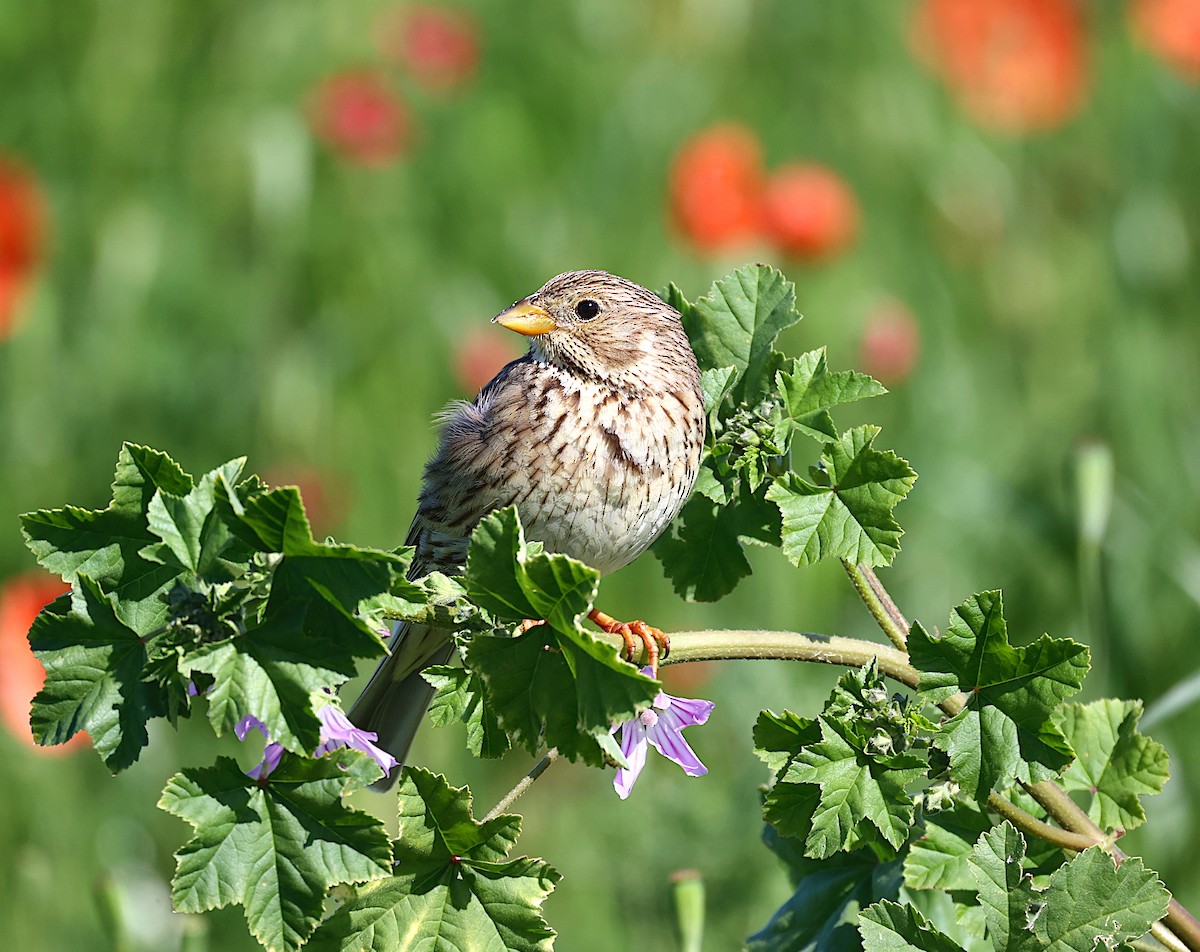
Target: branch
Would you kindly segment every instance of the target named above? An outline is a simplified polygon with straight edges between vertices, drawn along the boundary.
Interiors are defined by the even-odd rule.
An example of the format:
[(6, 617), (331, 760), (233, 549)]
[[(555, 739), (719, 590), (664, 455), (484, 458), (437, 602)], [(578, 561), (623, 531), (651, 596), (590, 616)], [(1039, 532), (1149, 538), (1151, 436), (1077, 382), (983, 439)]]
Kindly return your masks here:
[(509, 793), (504, 796), (488, 813), (481, 822), (485, 823), (500, 815), (536, 781), (559, 756), (556, 748), (551, 748), (530, 770), (527, 775), (520, 780)]
[(857, 593), (890, 641), (901, 651), (906, 651), (909, 624), (875, 574), (872, 568), (864, 563), (855, 564), (843, 558), (842, 563)]

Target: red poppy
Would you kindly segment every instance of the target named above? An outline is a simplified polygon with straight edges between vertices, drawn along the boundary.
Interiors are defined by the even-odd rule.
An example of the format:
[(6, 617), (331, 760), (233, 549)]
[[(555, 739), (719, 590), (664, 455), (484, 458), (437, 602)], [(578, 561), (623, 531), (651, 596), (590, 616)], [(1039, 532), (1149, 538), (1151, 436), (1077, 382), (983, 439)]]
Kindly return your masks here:
[(408, 69), (422, 87), (434, 93), (447, 92), (461, 87), (472, 79), (478, 67), (479, 55), (478, 25), (470, 11), (454, 7), (430, 5), (421, 5), (386, 11), (377, 32), (380, 51), (389, 60)]
[(1084, 30), (1076, 0), (925, 0), (916, 8), (911, 35), (916, 54), (945, 81), (962, 107), (981, 124), (999, 131), (1018, 134), (1058, 127), (1076, 113), (1083, 103), (1088, 85)]
[(772, 174), (766, 185), (763, 204), (764, 229), (768, 237), (785, 253), (796, 258), (812, 260), (835, 254), (849, 245), (857, 233), (859, 220), (858, 205), (850, 188), (835, 172), (821, 165), (804, 163), (788, 163)]
[(1134, 0), (1130, 13), (1136, 31), (1145, 45), (1167, 64), (1186, 78), (1200, 83), (1200, 0)]
[(919, 326), (910, 311), (901, 302), (889, 300), (877, 305), (869, 315), (861, 337), (859, 360), (863, 369), (884, 384), (893, 385), (901, 383), (908, 378), (916, 364), (920, 347)]
[(321, 82), (312, 94), (309, 110), (310, 125), (315, 136), (349, 161), (366, 166), (382, 167), (394, 163), (408, 147), (411, 132), (408, 111), (380, 75), (372, 71), (350, 71), (332, 75)]
[(520, 355), (519, 345), (515, 344), (515, 336), (510, 334), (501, 335), (492, 330), (476, 330), (465, 336), (456, 347), (453, 356), (453, 375), (463, 394), (473, 395), (492, 379), (503, 366)]
[(27, 634), (41, 608), (70, 589), (64, 583), (43, 573), (32, 573), (8, 579), (0, 587), (0, 721), (13, 736), (41, 752), (59, 754), (89, 743), (86, 733), (77, 734), (64, 745), (43, 747), (35, 744), (29, 724), (31, 701), (44, 684), (45, 670), (30, 649)]
[(753, 132), (737, 124), (721, 124), (706, 129), (685, 142), (675, 156), (670, 173), (670, 191), (671, 213), (677, 228), (701, 252), (722, 251), (753, 240), (759, 232), (761, 221), (762, 176), (760, 146)]
[(0, 340), (5, 339), (16, 327), (19, 301), (29, 282), (42, 253), (43, 237), (43, 204), (39, 188), (33, 174), (16, 162), (0, 155)]

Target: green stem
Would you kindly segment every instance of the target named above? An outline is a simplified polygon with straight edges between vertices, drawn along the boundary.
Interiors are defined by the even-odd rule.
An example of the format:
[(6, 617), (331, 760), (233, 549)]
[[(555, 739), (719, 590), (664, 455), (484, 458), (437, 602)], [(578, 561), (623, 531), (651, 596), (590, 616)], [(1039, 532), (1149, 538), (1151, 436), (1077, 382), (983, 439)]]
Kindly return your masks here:
[(514, 787), (511, 791), (502, 798), (488, 813), (481, 822), (486, 822), (500, 815), (536, 781), (559, 756), (556, 748), (551, 748), (547, 752)]
[(909, 625), (871, 568), (864, 563), (856, 564), (843, 558), (842, 563), (857, 593), (892, 644), (901, 651), (906, 651)]
[[(873, 642), (844, 637), (785, 631), (745, 630), (706, 630), (670, 633), (670, 653), (663, 665), (686, 662), (739, 659), (796, 660), (860, 667), (876, 659), (880, 672), (915, 689), (919, 675), (908, 663), (908, 656), (902, 651)], [(594, 636), (618, 647), (623, 647), (621, 636), (592, 632)], [(641, 666), (647, 663), (644, 646), (633, 660)]]

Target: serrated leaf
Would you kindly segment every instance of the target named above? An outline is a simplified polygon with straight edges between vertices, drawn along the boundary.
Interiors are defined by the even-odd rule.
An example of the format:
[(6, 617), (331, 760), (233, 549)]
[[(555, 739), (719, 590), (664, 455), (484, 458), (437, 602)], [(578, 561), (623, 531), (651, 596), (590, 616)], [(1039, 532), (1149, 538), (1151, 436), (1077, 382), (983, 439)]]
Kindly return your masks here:
[(142, 548), (160, 541), (148, 528), (146, 510), (159, 488), (182, 496), (191, 490), (194, 482), (165, 454), (126, 442), (121, 449), (112, 486), (112, 500), (104, 510), (88, 510), (71, 506), (21, 515), (22, 533), (39, 563), (72, 584), (81, 573), (96, 581), (103, 590), (117, 594), (116, 613), (123, 623), (143, 635), (150, 635), (166, 621), (167, 608), (161, 597), (179, 575), (177, 568), (150, 562), (141, 555)]
[(763, 710), (754, 727), (755, 754), (767, 764), (775, 776), (775, 782), (766, 792), (763, 799), (764, 820), (781, 835), (805, 844), (812, 830), (813, 816), (821, 801), (821, 788), (814, 783), (794, 782), (784, 779), (795, 757), (806, 747), (820, 741), (820, 728), (815, 720), (801, 717), (787, 711), (780, 715)]
[(577, 637), (566, 636), (547, 625), (539, 625), (514, 638), (476, 635), (467, 648), (466, 664), (481, 676), (493, 709), (511, 740), (535, 754), (543, 747), (557, 747), (562, 756), (596, 765), (610, 761), (613, 748), (609, 727), (649, 705), (657, 695), (657, 683), (618, 659), (614, 648), (581, 631)]
[(173, 904), (178, 912), (201, 912), (235, 903), (243, 906), (251, 932), (270, 950), (299, 949), (317, 925), (328, 888), (337, 884), (365, 882), (387, 876), (391, 870), (392, 851), (383, 825), (371, 815), (345, 807), (342, 797), (380, 774), (366, 755), (344, 749), (316, 760), (287, 757), (262, 783), (245, 775), (231, 758), (220, 757), (214, 767), (185, 769), (169, 781), (160, 800), (160, 808), (191, 823), (196, 833), (177, 853), (177, 869), (172, 881)]
[(1118, 869), (1111, 855), (1098, 846), (1083, 851), (1053, 873), (1045, 890), (1037, 890), (1022, 866), (1025, 850), (1024, 837), (1007, 821), (980, 838), (971, 859), (992, 945), (999, 952), (1089, 952), (1101, 945), (1108, 949), (1143, 935), (1165, 914), (1170, 896), (1153, 871), (1145, 869), (1140, 858), (1126, 858)]
[(885, 387), (868, 375), (852, 371), (832, 372), (828, 371), (825, 348), (804, 353), (788, 363), (777, 375), (777, 384), (786, 414), (796, 429), (822, 442), (839, 438), (828, 410), (832, 407), (887, 393)]
[(919, 623), (912, 626), (908, 643), (912, 663), (921, 673), (920, 690), (936, 701), (960, 691), (966, 695), (966, 709), (944, 724), (934, 743), (950, 757), (950, 777), (979, 802), (983, 802), (992, 790), (1019, 780), (1037, 782), (1056, 776), (1072, 761), (1072, 749), (1052, 718), (1058, 704), (1079, 689), (1089, 666), (1087, 648), (1068, 639), (1051, 639), (1047, 634), (1026, 648), (1009, 645), (1000, 592), (994, 591), (977, 594), (956, 607), (948, 630), (939, 638), (932, 638)]
[(899, 849), (906, 839), (913, 820), (913, 801), (904, 788), (924, 772), (924, 765), (920, 758), (910, 754), (891, 757), (885, 762), (872, 757), (859, 748), (852, 724), (822, 716), (817, 719), (822, 740), (804, 748), (796, 755), (783, 778), (784, 782), (816, 784), (821, 788), (820, 802), (813, 815), (811, 831), (805, 841), (809, 856), (823, 858), (850, 847), (863, 839), (865, 822), (869, 822), (894, 849)]
[(477, 634), (467, 647), (466, 664), (482, 678), (492, 709), (510, 738), (535, 754), (544, 743), (567, 758), (597, 764), (610, 760), (617, 749), (611, 737), (610, 726), (649, 706), (658, 693), (658, 684), (618, 658), (616, 649), (580, 628), (579, 618), (590, 610), (598, 582), (598, 572), (573, 559), (526, 545), (516, 508), (510, 507), (484, 518), (471, 537), (464, 584), (474, 603), (502, 618), (546, 620), (515, 638)]
[(1046, 952), (1089, 952), (1101, 945), (1108, 949), (1146, 934), (1154, 923), (1166, 913), (1171, 896), (1154, 871), (1145, 868), (1140, 858), (1129, 857), (1116, 867), (1113, 857), (1097, 846), (1083, 851), (1053, 874), (1048, 887), (1040, 896), (1047, 906), (1034, 924), (1037, 934)]
[(703, 495), (695, 494), (688, 502), (677, 519), (653, 546), (653, 551), (677, 594), (689, 601), (716, 601), (732, 591), (741, 579), (752, 572), (738, 538), (738, 521), (733, 507), (717, 505)]
[(837, 442), (828, 443), (822, 456), (823, 482), (810, 482), (791, 472), (772, 483), (766, 497), (776, 503), (782, 512), (782, 552), (795, 564), (810, 564), (826, 558), (838, 558), (874, 566), (889, 564), (898, 551), (902, 529), (892, 516), (893, 509), (907, 495), (917, 477), (907, 463), (893, 453), (874, 450), (871, 444), (880, 429), (866, 425), (847, 432)]
[(511, 950), (515, 952), (549, 952), (555, 934), (540, 915), (541, 904), (562, 877), (541, 859), (506, 859), (519, 833), (521, 818), (507, 814), (482, 823), (471, 817), (469, 789), (450, 787), (445, 778), (419, 769), (405, 768), (399, 789), (400, 837), (396, 842), (396, 875), (362, 890), (321, 925), (306, 948), (316, 952), (353, 952), (416, 948), (433, 952), (457, 952), (461, 950)]
[(468, 669), (448, 666), (431, 666), (422, 671), (422, 677), (436, 688), (436, 692), (428, 710), (428, 717), (435, 726), (446, 726), (455, 722), (462, 722), (467, 728), (467, 747), (475, 757), (500, 758), (512, 748), (509, 739), (488, 703), (482, 680), (478, 674)]
[(562, 555), (530, 551), (526, 545), (516, 508), (511, 506), (486, 516), (473, 532), (468, 552), (465, 586), (472, 600), (497, 616), (514, 620), (543, 619), (556, 628), (566, 630), (577, 627), (579, 618), (590, 610), (598, 585), (599, 573), (578, 560)]
[(180, 662), (180, 670), (205, 673), (213, 678), (213, 685), (207, 696), (209, 721), (217, 735), (230, 734), (245, 715), (252, 715), (264, 725), (272, 740), (297, 753), (311, 753), (320, 743), (320, 725), (312, 701), (314, 694), (337, 687), (353, 674), (353, 663), (348, 656), (340, 663), (341, 671), (321, 666), (316, 659), (328, 654), (326, 648), (303, 636), (305, 605), (295, 601), (287, 611), (272, 613), (264, 622), (229, 640), (199, 646), (185, 653)]
[(912, 905), (903, 906), (895, 902), (884, 900), (869, 907), (859, 914), (859, 928), (862, 935), (864, 952), (962, 952), (961, 946), (939, 931)]
[(118, 618), (116, 597), (105, 593), (88, 575), (76, 574), (68, 612), (64, 596), (38, 615), (29, 634), (30, 647), (46, 669), (46, 680), (32, 704), (31, 726), (35, 739), (42, 744), (63, 744), (80, 730), (87, 731), (96, 750), (114, 773), (133, 764), (148, 741), (147, 721), (165, 712), (165, 698), (160, 688), (141, 679), (147, 658), (145, 646), (139, 634)]
[(772, 349), (779, 332), (801, 320), (801, 316), (795, 309), (795, 287), (777, 270), (765, 265), (747, 265), (714, 283), (709, 293), (690, 306), (681, 308), (685, 327), (702, 370), (735, 366), (740, 374), (732, 392), (735, 402), (753, 403), (774, 388), (774, 374), (781, 359)]
[[(149, 530), (163, 541), (146, 546), (140, 553), (143, 557), (212, 581), (225, 581), (238, 577), (238, 565), (248, 562), (250, 553), (244, 545), (234, 539), (228, 524), (215, 510), (219, 481), (229, 485), (234, 485), (245, 463), (244, 457), (229, 462), (207, 474), (185, 495), (177, 495), (160, 488), (149, 501), (146, 515)], [(227, 552), (232, 552), (232, 563), (226, 559)]]
[[(841, 854), (821, 862), (810, 862), (795, 879), (795, 892), (774, 914), (766, 926), (747, 940), (747, 952), (861, 952), (862, 944), (858, 929), (859, 911), (880, 899), (895, 899), (899, 894), (901, 882), (899, 860), (880, 864), (870, 849)], [(771, 847), (779, 852), (779, 842)]]
[(905, 884), (910, 889), (970, 890), (976, 889), (975, 877), (970, 865), (970, 858), (980, 835), (991, 829), (991, 821), (987, 814), (976, 805), (956, 800), (950, 809), (926, 815), (924, 833), (912, 843), (904, 864)]
[(710, 429), (726, 396), (732, 391), (736, 378), (737, 368), (733, 366), (711, 367), (701, 372), (700, 379), (700, 385), (704, 401), (705, 412), (708, 419)]
[(1162, 745), (1136, 732), (1142, 712), (1141, 702), (1104, 699), (1087, 705), (1071, 704), (1059, 709), (1058, 722), (1077, 757), (1061, 779), (1065, 789), (1080, 791), (1091, 796), (1088, 811), (1090, 817), (1105, 830), (1132, 829), (1146, 820), (1139, 796), (1160, 793), (1169, 775), (1169, 757)]
[(981, 836), (967, 861), (975, 875), (979, 897), (992, 946), (998, 952), (1032, 952), (1040, 947), (1033, 929), (1034, 920), (1042, 913), (1040, 895), (1033, 887), (1032, 878), (1024, 871), (1025, 842), (1023, 836), (1007, 821)]

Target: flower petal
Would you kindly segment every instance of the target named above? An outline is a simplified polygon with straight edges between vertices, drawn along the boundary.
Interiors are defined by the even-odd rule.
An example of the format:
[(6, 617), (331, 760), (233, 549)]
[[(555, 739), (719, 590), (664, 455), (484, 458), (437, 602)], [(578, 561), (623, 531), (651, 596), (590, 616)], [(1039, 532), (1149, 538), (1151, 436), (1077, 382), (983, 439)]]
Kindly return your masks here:
[(234, 732), (239, 741), (244, 741), (251, 730), (256, 730), (260, 731), (265, 739), (269, 740), (269, 733), (264, 723), (260, 720), (252, 715), (246, 715), (238, 721), (234, 728)]
[(316, 711), (322, 723), (321, 736), (322, 742), (313, 755), (320, 756), (342, 747), (346, 747), (366, 753), (388, 774), (399, 764), (396, 758), (373, 743), (377, 738), (377, 733), (363, 730), (355, 726), (341, 709), (333, 704), (329, 704)]
[(715, 706), (714, 702), (701, 699), (671, 697), (669, 706), (662, 716), (669, 721), (673, 719), (679, 721), (676, 729), (703, 724), (707, 721), (711, 712)]
[(708, 770), (682, 736), (679, 729), (664, 725), (669, 719), (665, 715), (653, 731), (648, 732), (648, 742), (663, 756), (681, 766), (689, 776), (701, 776), (707, 774)]
[(614, 788), (621, 799), (627, 799), (646, 762), (647, 750), (647, 737), (645, 728), (637, 720), (621, 725), (621, 751), (629, 764), (629, 768), (619, 768), (614, 777)]
[(285, 749), (280, 744), (272, 742), (267, 745), (264, 751), (263, 759), (258, 765), (247, 772), (248, 776), (257, 780), (265, 779), (278, 765)]

